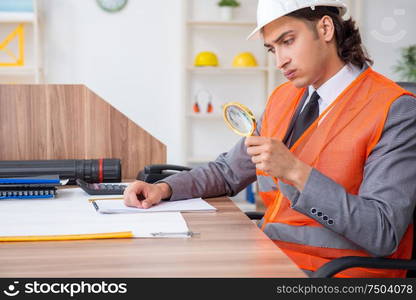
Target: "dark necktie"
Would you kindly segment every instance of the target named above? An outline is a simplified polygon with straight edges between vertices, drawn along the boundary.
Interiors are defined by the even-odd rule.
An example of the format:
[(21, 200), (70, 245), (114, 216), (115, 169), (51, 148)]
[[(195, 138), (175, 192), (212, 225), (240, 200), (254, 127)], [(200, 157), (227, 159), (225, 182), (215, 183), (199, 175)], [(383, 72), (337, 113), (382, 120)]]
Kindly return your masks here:
[(289, 149), (299, 138), (310, 125), (318, 118), (319, 114), (319, 103), (318, 101), (320, 98), (319, 94), (315, 91), (306, 105), (296, 120), (293, 128), (293, 132), (290, 140)]

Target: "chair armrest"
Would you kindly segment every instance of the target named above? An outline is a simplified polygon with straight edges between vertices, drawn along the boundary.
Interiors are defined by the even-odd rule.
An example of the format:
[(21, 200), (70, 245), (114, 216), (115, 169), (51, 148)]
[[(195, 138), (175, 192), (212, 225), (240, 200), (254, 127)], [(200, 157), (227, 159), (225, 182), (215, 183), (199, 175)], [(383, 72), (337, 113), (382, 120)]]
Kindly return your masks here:
[(252, 220), (261, 220), (263, 217), (264, 216), (264, 212), (250, 211), (249, 212), (245, 212), (246, 216)]
[(361, 267), (381, 269), (397, 269), (416, 270), (416, 260), (389, 259), (385, 258), (358, 257), (358, 256), (347, 256), (332, 260), (324, 265), (315, 272), (313, 273), (312, 277), (317, 278), (328, 278), (346, 269), (357, 267)]

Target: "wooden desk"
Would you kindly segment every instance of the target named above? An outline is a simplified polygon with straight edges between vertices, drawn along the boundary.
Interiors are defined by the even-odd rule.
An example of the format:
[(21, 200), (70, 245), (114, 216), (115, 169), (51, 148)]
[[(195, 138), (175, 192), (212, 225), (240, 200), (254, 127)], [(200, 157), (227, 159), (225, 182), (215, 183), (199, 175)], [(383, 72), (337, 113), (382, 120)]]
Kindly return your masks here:
[(147, 239), (120, 239), (49, 242), (28, 242), (0, 243), (0, 277), (306, 277), (257, 227), (254, 223), (247, 218), (234, 204), (230, 199), (224, 197), (207, 200), (219, 210), (213, 213), (187, 213), (183, 214), (191, 230), (200, 234), (188, 239), (151, 238)]

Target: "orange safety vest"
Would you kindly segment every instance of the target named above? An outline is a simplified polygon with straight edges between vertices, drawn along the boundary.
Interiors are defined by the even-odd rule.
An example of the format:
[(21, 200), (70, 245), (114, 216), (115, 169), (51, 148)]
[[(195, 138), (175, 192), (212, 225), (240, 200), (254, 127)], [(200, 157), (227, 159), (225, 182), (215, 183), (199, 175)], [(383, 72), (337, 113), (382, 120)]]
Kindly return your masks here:
[[(357, 195), (363, 178), (364, 166), (368, 156), (380, 139), (391, 104), (402, 95), (411, 94), (390, 80), (368, 68), (355, 79), (304, 133), (289, 150), (301, 160), (344, 187), (348, 193)], [(367, 252), (335, 232), (330, 230), (330, 226), (324, 226), (310, 217), (292, 209), (290, 201), (279, 191), (273, 178), (260, 170), (256, 170), (261, 196), (267, 208), (261, 227), (274, 241), (301, 269), (315, 271), (330, 260), (344, 256), (371, 256)], [(283, 139), (297, 107), (306, 89), (297, 89), (290, 81), (280, 86), (272, 93), (266, 108), (262, 125), (261, 136)], [(338, 274), (337, 277), (404, 277), (406, 273), (401, 270), (381, 270), (362, 268), (352, 268)], [(413, 233), (413, 224), (410, 224), (397, 249), (390, 257), (406, 259), (411, 257)], [(267, 228), (272, 228), (280, 238), (274, 238), (267, 232)]]

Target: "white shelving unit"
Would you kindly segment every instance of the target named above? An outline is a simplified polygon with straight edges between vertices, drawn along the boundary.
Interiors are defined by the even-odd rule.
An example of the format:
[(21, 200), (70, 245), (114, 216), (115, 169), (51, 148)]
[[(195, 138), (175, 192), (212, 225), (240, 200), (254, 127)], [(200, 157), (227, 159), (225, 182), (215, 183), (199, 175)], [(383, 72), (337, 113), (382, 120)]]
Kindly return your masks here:
[(234, 73), (242, 74), (247, 73), (256, 73), (267, 72), (269, 71), (268, 67), (250, 67), (246, 68), (226, 67), (193, 67), (191, 66), (186, 69), (191, 72), (203, 74), (207, 74)]
[(43, 73), (40, 50), (40, 36), (38, 12), (38, 0), (32, 0), (33, 6), (33, 12), (20, 11), (0, 11), (0, 29), (2, 27), (0, 41), (8, 34), (7, 30), (22, 23), (25, 27), (25, 64), (21, 66), (0, 67), (0, 83), (12, 83), (16, 82), (21, 83), (39, 83), (43, 81)]
[[(204, 163), (215, 159), (220, 153), (228, 151), (240, 138), (227, 128), (222, 118), (222, 105), (230, 101), (239, 102), (249, 107), (257, 117), (261, 115), (270, 92), (282, 82), (279, 73), (274, 67), (273, 58), (268, 55), (260, 41), (247, 41), (246, 38), (250, 31), (256, 26), (255, 17), (257, 0), (239, 0), (241, 6), (237, 8), (235, 19), (228, 21), (221, 20), (216, 0), (184, 0), (185, 4), (184, 21), (184, 32), (185, 68), (184, 73), (185, 79), (183, 98), (185, 115), (184, 126), (184, 140), (186, 164), (192, 166)], [(201, 51), (210, 51), (215, 52), (219, 60), (219, 67), (195, 67), (193, 64), (195, 56)], [(233, 56), (243, 52), (250, 52), (254, 54), (258, 63), (258, 67), (232, 67)], [(212, 113), (206, 113), (207, 96), (199, 102), (201, 113), (194, 113), (192, 109), (197, 93), (202, 90), (209, 91), (214, 109)]]
[(8, 12), (0, 11), (0, 23), (34, 23), (36, 19), (36, 13), (34, 12)]

